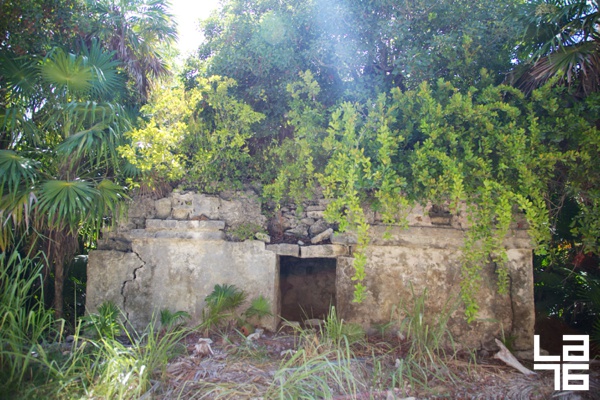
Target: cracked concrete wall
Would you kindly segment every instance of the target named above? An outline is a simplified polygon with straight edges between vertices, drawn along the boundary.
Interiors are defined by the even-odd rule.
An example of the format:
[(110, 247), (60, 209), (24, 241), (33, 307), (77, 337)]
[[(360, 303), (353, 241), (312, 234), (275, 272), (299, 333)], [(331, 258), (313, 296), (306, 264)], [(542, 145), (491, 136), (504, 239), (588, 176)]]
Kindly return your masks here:
[[(111, 300), (124, 311), (131, 324), (137, 328), (143, 328), (152, 319), (152, 314), (166, 308), (172, 311), (187, 311), (191, 316), (191, 324), (200, 322), (205, 297), (211, 293), (216, 284), (232, 284), (248, 293), (248, 301), (261, 295), (272, 303), (272, 312), (276, 315), (278, 300), (278, 273), (276, 253), (265, 251), (265, 243), (258, 241), (232, 242), (225, 241), (223, 232), (224, 224), (217, 221), (192, 221), (156, 220), (146, 220), (147, 229), (142, 230), (136, 229), (120, 237), (129, 239), (130, 252), (99, 250), (91, 252), (88, 261), (87, 312), (94, 312), (103, 301)], [(276, 329), (275, 318), (264, 318), (261, 323), (269, 329)]]

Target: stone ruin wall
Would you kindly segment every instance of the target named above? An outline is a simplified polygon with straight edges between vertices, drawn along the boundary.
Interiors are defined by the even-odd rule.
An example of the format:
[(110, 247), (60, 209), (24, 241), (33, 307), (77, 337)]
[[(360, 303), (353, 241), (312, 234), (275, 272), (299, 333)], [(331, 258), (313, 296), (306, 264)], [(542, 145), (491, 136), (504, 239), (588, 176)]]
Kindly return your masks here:
[[(532, 349), (534, 319), (532, 253), (530, 240), (522, 222), (515, 222), (505, 241), (509, 260), (510, 287), (506, 295), (498, 295), (494, 266), (484, 268), (479, 300), (480, 310), (477, 321), (467, 325), (464, 316), (464, 309), (458, 300), (460, 285), (460, 252), (466, 227), (465, 219), (427, 207), (415, 206), (408, 215), (408, 228), (393, 226), (386, 230), (377, 213), (368, 212), (372, 241), (368, 247), (366, 273), (367, 299), (361, 304), (352, 303), (353, 289), (353, 235), (335, 232), (336, 226), (328, 224), (322, 217), (327, 201), (321, 198), (304, 204), (302, 213), (294, 206), (283, 207), (267, 219), (254, 190), (210, 195), (175, 191), (167, 197), (156, 200), (149, 197), (137, 198), (130, 206), (128, 220), (112, 231), (105, 232), (97, 250), (90, 252), (88, 265), (87, 302), (88, 312), (94, 312), (103, 301), (110, 300), (121, 308), (135, 327), (142, 327), (150, 321), (153, 313), (165, 308), (186, 311), (192, 316), (191, 324), (200, 322), (205, 298), (217, 284), (233, 284), (245, 291), (250, 299), (262, 295), (270, 302), (274, 316), (281, 315), (280, 262), (282, 256), (309, 259), (332, 258), (336, 260), (335, 299), (338, 314), (346, 321), (359, 323), (368, 329), (404, 318), (403, 304), (410, 308), (413, 297), (427, 291), (426, 311), (431, 319), (451, 306), (450, 329), (456, 341), (469, 348), (493, 348), (493, 338), (512, 335), (515, 350)], [(232, 241), (232, 232), (244, 225), (267, 227), (271, 236), (256, 234), (260, 240)], [(278, 316), (262, 320), (263, 327), (275, 331), (280, 321)]]

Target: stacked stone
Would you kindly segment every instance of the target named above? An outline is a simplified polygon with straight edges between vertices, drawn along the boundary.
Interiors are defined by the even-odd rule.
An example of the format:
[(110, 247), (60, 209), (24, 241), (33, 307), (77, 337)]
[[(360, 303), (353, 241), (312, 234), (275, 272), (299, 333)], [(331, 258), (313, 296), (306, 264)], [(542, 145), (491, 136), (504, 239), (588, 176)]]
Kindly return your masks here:
[(309, 244), (303, 241), (310, 241), (311, 244), (316, 244), (324, 242), (331, 239), (334, 231), (334, 226), (326, 221), (324, 217), (324, 212), (329, 201), (322, 198), (312, 201), (303, 203), (303, 207), (299, 208), (294, 205), (288, 205), (281, 208), (276, 214), (271, 223), (271, 227), (281, 231), (289, 238), (294, 238), (298, 240), (299, 244)]

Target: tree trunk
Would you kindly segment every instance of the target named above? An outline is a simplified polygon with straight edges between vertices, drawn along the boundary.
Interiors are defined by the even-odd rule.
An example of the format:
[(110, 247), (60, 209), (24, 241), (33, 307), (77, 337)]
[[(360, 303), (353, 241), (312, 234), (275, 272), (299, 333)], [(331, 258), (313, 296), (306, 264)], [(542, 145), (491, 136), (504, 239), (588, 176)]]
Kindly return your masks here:
[(48, 263), (54, 266), (54, 292), (53, 307), (56, 319), (63, 318), (64, 314), (63, 301), (63, 294), (64, 282), (67, 275), (66, 270), (67, 263), (71, 261), (77, 252), (78, 246), (77, 233), (73, 233), (66, 229), (54, 230), (49, 233), (48, 238)]

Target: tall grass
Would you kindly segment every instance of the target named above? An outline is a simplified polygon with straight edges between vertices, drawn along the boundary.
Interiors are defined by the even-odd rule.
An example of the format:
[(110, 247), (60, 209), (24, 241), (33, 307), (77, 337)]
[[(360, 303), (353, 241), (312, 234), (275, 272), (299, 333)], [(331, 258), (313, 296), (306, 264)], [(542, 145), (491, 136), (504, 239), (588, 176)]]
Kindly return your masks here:
[(406, 387), (419, 387), (425, 389), (429, 388), (432, 380), (445, 383), (454, 384), (458, 380), (446, 363), (456, 356), (456, 346), (447, 325), (453, 310), (451, 302), (447, 303), (443, 310), (434, 315), (428, 314), (426, 309), (427, 297), (426, 288), (421, 295), (416, 295), (411, 285), (412, 301), (410, 305), (403, 305), (405, 317), (400, 321), (400, 332), (406, 339), (408, 348), (404, 357), (396, 360), (394, 373), (392, 376), (393, 386), (402, 389)]
[(38, 356), (37, 349), (40, 343), (44, 343), (49, 335), (53, 330), (53, 312), (44, 308), (43, 295), (42, 263), (26, 257), (21, 257), (17, 251), (8, 254), (4, 253), (0, 254), (0, 397), (12, 392), (24, 381), (34, 379), (39, 372), (36, 360)]
[[(136, 399), (158, 388), (157, 382), (164, 381), (168, 360), (185, 350), (179, 342), (189, 331), (172, 323), (159, 329), (159, 316), (155, 314), (150, 324), (140, 332), (125, 329), (128, 323), (120, 321), (121, 312), (114, 305), (104, 304), (99, 309), (100, 313), (81, 319), (77, 327), (71, 343), (65, 343), (62, 338), (62, 321), (56, 321), (51, 310), (45, 309), (43, 302), (41, 264), (15, 253), (9, 254), (0, 254), (0, 398), (45, 398), (56, 399), (86, 397), (91, 398)], [(86, 328), (85, 335), (82, 328), (82, 322)]]
[[(362, 362), (355, 357), (347, 341), (343, 341), (340, 345), (332, 347), (325, 343), (321, 343), (311, 348), (306, 347), (299, 350), (288, 360), (283, 363), (275, 373), (273, 383), (266, 394), (265, 398), (296, 399), (313, 399), (318, 398), (329, 399), (341, 395), (354, 398), (368, 387), (368, 381), (366, 371)], [(308, 341), (306, 343), (316, 343)]]

